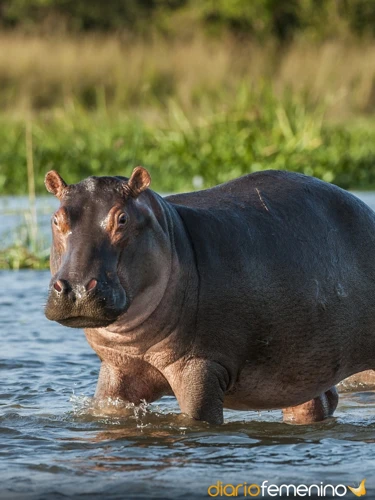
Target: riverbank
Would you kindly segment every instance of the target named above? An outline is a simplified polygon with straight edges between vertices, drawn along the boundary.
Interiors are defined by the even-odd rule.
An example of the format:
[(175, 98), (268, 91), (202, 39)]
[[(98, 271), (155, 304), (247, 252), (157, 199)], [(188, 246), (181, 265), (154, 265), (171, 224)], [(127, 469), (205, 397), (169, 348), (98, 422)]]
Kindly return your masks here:
[(18, 270), (23, 269), (44, 270), (49, 268), (49, 257), (38, 253), (35, 253), (27, 248), (15, 245), (4, 250), (0, 250), (0, 270)]

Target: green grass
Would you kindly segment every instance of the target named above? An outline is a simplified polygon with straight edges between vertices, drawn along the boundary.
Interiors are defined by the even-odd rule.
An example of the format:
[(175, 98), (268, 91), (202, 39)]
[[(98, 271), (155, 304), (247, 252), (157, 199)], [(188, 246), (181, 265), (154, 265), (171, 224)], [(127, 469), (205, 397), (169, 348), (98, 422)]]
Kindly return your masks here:
[[(153, 189), (164, 192), (191, 190), (196, 186), (208, 187), (254, 171), (268, 169), (283, 169), (315, 176), (345, 188), (366, 189), (375, 188), (375, 120), (363, 119), (342, 124), (333, 124), (326, 121), (322, 109), (307, 104), (294, 94), (278, 100), (267, 86), (256, 91), (240, 86), (233, 99), (220, 99), (220, 106), (213, 103), (205, 110), (185, 112), (175, 101), (169, 101), (169, 105), (150, 120), (144, 115), (118, 114), (102, 112), (89, 113), (80, 110), (39, 114), (33, 122), (31, 131), (36, 190), (39, 194), (45, 192), (43, 181), (45, 173), (54, 168), (71, 184), (91, 175), (128, 175), (134, 166), (143, 165), (151, 171)], [(4, 114), (0, 119), (0, 194), (26, 194), (28, 184), (26, 164), (27, 158), (25, 135), (26, 124)]]
[[(34, 212), (32, 204), (30, 204), (30, 209), (24, 212), (23, 222), (13, 229), (11, 236), (11, 244), (5, 248), (0, 247), (0, 269), (10, 270), (29, 269), (47, 269), (49, 266), (49, 249), (46, 242), (38, 234), (38, 227), (34, 217)], [(10, 215), (5, 212), (0, 217)]]
[(14, 245), (4, 250), (0, 250), (0, 269), (7, 270), (32, 269), (40, 270), (43, 269), (48, 269), (49, 265), (49, 261), (48, 257), (39, 253), (34, 253), (24, 246)]

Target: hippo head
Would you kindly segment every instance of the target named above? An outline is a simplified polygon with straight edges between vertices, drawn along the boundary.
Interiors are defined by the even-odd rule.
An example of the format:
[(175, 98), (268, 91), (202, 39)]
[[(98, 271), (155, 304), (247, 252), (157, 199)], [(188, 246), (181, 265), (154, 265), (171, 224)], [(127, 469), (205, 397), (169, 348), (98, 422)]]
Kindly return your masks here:
[(55, 195), (60, 201), (60, 206), (52, 217), (52, 229), (53, 239), (50, 262), (52, 276), (45, 312), (48, 319), (57, 321), (66, 326), (82, 328), (92, 328), (105, 327), (115, 322), (123, 314), (127, 312), (132, 302), (155, 283), (160, 283), (160, 270), (163, 265), (155, 265), (158, 261), (162, 263), (166, 254), (163, 250), (163, 232), (152, 208), (147, 189), (151, 181), (149, 173), (143, 167), (136, 167), (129, 179), (122, 177), (90, 177), (76, 185), (67, 185), (57, 172), (53, 171), (48, 172), (45, 179), (47, 190)]

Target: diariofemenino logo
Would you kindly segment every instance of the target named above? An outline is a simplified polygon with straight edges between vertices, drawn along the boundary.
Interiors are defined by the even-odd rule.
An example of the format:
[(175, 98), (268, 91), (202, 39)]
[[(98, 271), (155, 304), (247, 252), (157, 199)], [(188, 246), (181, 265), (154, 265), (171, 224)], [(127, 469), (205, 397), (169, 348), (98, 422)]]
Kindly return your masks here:
[(235, 485), (229, 484), (224, 484), (220, 481), (208, 487), (208, 495), (212, 497), (263, 497), (267, 496), (274, 497), (280, 496), (301, 497), (343, 497), (351, 492), (357, 497), (366, 496), (365, 480), (364, 478), (358, 487), (350, 486), (346, 486), (342, 484), (334, 485), (322, 483), (309, 485), (301, 484), (297, 485), (289, 484), (275, 485), (277, 484), (271, 484), (266, 480), (260, 485), (254, 483), (249, 485), (247, 482)]

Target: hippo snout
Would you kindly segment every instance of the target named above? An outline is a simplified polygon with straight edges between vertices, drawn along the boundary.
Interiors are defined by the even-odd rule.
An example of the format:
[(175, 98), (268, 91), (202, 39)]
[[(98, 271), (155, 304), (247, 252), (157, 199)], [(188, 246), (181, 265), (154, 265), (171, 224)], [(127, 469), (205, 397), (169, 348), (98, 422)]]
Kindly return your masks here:
[(125, 291), (119, 282), (115, 283), (110, 283), (94, 278), (87, 280), (82, 283), (75, 283), (64, 278), (60, 277), (55, 277), (50, 281), (49, 294), (45, 310), (45, 315), (49, 320), (56, 321), (66, 326), (78, 328), (94, 328), (107, 326), (115, 321), (127, 308), (127, 300)]

